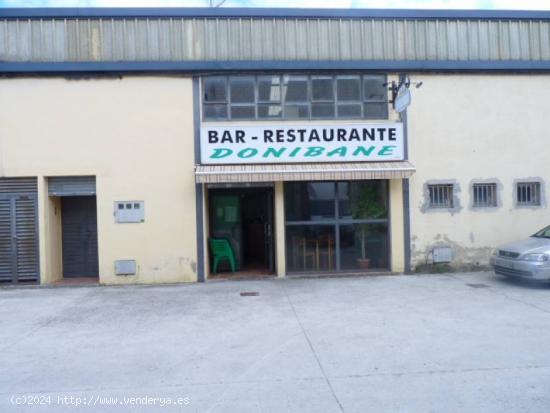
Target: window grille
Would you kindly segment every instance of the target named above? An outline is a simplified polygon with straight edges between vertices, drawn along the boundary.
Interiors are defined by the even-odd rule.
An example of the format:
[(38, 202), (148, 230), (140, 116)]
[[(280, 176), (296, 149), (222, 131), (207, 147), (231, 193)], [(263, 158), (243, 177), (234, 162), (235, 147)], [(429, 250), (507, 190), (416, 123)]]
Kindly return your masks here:
[(436, 184), (434, 185), (428, 185), (429, 194), (430, 208), (453, 208), (453, 184)]
[(516, 197), (517, 205), (526, 206), (537, 206), (541, 205), (541, 191), (539, 182), (524, 182), (516, 184)]
[(473, 207), (493, 207), (497, 206), (497, 187), (496, 183), (482, 183), (478, 184), (473, 184)]

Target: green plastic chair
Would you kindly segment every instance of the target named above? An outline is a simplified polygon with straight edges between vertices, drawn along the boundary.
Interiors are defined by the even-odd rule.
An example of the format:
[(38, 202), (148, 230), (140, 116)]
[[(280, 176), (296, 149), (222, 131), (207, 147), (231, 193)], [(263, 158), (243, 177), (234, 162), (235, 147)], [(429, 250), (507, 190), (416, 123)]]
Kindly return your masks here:
[(209, 238), (210, 249), (213, 256), (213, 273), (217, 273), (218, 265), (223, 259), (227, 259), (229, 261), (232, 273), (236, 271), (236, 266), (234, 253), (230, 243), (227, 239), (221, 239)]

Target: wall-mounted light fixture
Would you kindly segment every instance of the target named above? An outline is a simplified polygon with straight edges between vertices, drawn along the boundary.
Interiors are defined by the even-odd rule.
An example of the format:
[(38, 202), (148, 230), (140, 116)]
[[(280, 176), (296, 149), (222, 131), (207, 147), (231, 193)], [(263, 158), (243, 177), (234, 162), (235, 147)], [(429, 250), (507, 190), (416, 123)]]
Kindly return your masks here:
[(411, 82), (410, 78), (408, 75), (398, 82), (394, 81), (390, 83), (386, 83), (383, 85), (389, 89), (392, 95), (391, 100), (394, 110), (400, 113), (406, 109), (410, 104), (411, 100), (410, 89), (409, 91), (411, 85), (414, 85), (416, 89), (420, 88), (423, 84), (423, 81), (415, 82)]

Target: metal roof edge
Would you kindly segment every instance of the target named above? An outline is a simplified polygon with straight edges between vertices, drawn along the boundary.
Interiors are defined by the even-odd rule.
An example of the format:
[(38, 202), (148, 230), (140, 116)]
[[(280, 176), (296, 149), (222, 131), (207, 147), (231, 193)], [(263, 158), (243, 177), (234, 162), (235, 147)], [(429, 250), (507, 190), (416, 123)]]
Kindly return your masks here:
[(73, 18), (168, 18), (172, 17), (225, 18), (253, 17), (262, 18), (358, 18), (437, 19), (510, 19), (545, 20), (550, 19), (550, 11), (536, 10), (481, 10), (465, 9), (447, 10), (425, 9), (350, 9), (286, 8), (199, 8), (195, 7), (129, 8), (110, 7), (86, 8), (54, 8), (0, 8), (0, 18), (7, 19)]
[(184, 73), (238, 71), (306, 71), (315, 70), (319, 71), (346, 70), (377, 71), (423, 71), (456, 72), (495, 71), (504, 72), (550, 72), (550, 61), (536, 61), (514, 60), (492, 61), (483, 60), (465, 61), (417, 60), (410, 61), (400, 60), (381, 60), (367, 61), (363, 60), (325, 61), (283, 61), (265, 60), (253, 61), (145, 61), (123, 62), (0, 62), (0, 74), (62, 74), (117, 73)]

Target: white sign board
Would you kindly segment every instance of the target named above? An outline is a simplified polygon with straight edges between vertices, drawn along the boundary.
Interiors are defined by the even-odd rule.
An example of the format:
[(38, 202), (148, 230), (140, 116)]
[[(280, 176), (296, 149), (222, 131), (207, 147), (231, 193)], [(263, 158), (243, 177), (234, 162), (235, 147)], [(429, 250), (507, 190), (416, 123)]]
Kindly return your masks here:
[(402, 123), (382, 123), (341, 124), (333, 125), (327, 124), (317, 125), (277, 124), (244, 126), (226, 125), (204, 126), (200, 128), (201, 164), (256, 164), (334, 162), (375, 161), (391, 161), (404, 160)]

